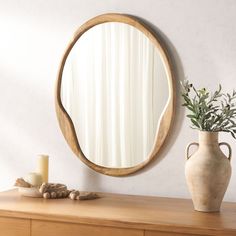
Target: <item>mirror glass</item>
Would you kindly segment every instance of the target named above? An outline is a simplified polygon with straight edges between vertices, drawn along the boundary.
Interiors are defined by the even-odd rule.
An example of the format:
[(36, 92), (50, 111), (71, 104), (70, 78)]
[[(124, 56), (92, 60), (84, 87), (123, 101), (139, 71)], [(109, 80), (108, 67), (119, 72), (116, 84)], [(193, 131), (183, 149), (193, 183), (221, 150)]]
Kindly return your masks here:
[(153, 150), (154, 146), (160, 119), (164, 111), (169, 98), (168, 75), (159, 50), (145, 34), (138, 29), (128, 24), (119, 22), (108, 22), (96, 25), (82, 34), (72, 48), (66, 60), (62, 74), (61, 87), (60, 93), (62, 104), (71, 119), (73, 123), (78, 141), (81, 149), (86, 158), (97, 165), (112, 168), (125, 168), (135, 166), (145, 161)]

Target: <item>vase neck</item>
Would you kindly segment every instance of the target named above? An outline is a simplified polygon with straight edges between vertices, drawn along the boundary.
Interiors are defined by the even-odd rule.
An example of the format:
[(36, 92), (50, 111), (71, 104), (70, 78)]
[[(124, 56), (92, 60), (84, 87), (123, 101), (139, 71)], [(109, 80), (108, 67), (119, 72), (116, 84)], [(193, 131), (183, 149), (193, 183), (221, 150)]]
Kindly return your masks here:
[(218, 132), (213, 132), (203, 131), (199, 131), (199, 143), (202, 144), (214, 144), (214, 143), (218, 145)]

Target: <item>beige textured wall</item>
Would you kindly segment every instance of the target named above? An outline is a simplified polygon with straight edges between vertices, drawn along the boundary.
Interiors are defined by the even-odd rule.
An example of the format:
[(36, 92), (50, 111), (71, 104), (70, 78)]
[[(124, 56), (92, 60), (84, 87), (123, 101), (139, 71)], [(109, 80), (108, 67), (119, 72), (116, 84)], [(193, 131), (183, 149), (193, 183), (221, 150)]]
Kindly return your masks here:
[[(16, 178), (34, 170), (36, 162), (35, 158), (38, 153), (48, 153), (50, 157), (50, 180), (65, 183), (72, 187), (89, 190), (148, 195), (153, 195), (190, 198), (184, 176), (184, 149), (188, 142), (197, 140), (197, 132), (188, 128), (189, 124), (184, 115), (184, 111), (180, 105), (179, 94), (178, 99), (176, 121), (167, 145), (160, 155), (159, 159), (143, 171), (135, 175), (121, 178), (110, 177), (101, 175), (89, 169), (75, 157), (64, 140), (58, 125), (54, 109), (54, 85), (59, 63), (65, 47), (75, 30), (88, 19), (100, 14), (108, 12), (128, 13), (142, 18), (161, 31), (176, 62), (178, 76), (178, 80), (186, 77), (192, 81), (198, 86), (205, 86), (211, 89), (216, 89), (218, 83), (222, 84), (225, 90), (230, 90), (235, 86), (236, 74), (236, 1), (232, 0), (104, 0), (51, 0), (45, 1), (33, 0), (0, 0), (0, 190), (11, 187)], [(236, 164), (236, 149), (235, 140), (228, 136), (222, 134), (221, 139), (228, 142), (232, 145), (233, 153), (232, 163), (233, 167), (233, 173), (225, 200), (236, 201), (236, 180), (235, 176)]]

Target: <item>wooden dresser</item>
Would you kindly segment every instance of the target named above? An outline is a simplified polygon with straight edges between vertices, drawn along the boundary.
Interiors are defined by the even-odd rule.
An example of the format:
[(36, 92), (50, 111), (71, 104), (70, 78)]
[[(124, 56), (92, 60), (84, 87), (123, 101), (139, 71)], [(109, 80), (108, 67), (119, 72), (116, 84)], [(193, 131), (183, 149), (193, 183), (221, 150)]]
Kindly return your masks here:
[(194, 211), (190, 200), (166, 198), (108, 194), (102, 194), (100, 199), (88, 201), (73, 201), (69, 199), (61, 199), (49, 200), (38, 198), (29, 198), (20, 196), (16, 190), (14, 190), (0, 193), (0, 236), (101, 236), (184, 236), (205, 235), (236, 236), (236, 203), (223, 203), (222, 209), (220, 213), (203, 213)]

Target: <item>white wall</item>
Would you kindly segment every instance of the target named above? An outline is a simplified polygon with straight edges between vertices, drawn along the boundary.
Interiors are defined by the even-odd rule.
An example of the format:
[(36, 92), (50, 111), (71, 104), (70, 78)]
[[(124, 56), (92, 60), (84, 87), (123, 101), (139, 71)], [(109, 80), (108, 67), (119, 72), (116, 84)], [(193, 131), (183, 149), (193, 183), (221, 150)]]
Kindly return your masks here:
[[(186, 76), (198, 86), (205, 86), (214, 90), (219, 82), (228, 91), (235, 87), (236, 71), (236, 4), (235, 0), (104, 0), (33, 0), (0, 0), (0, 165), (0, 190), (11, 187), (17, 177), (23, 176), (34, 169), (36, 164), (36, 155), (40, 153), (50, 153), (50, 180), (66, 183), (71, 187), (87, 190), (102, 191), (133, 194), (168, 196), (190, 198), (186, 185), (184, 175), (184, 149), (188, 142), (197, 140), (197, 132), (189, 128), (189, 123), (184, 114), (184, 110), (180, 105), (180, 99), (178, 98), (176, 121), (167, 145), (160, 155), (159, 159), (143, 171), (135, 175), (121, 178), (105, 176), (97, 173), (88, 168), (74, 155), (65, 142), (58, 125), (54, 108), (54, 86), (59, 63), (66, 45), (77, 27), (89, 19), (97, 15), (108, 12), (128, 13), (143, 18), (156, 27), (163, 33), (178, 67), (178, 80)], [(236, 155), (232, 158), (233, 174), (225, 199), (236, 202)], [(229, 142), (236, 153), (235, 140), (228, 136), (221, 134), (222, 140)]]

